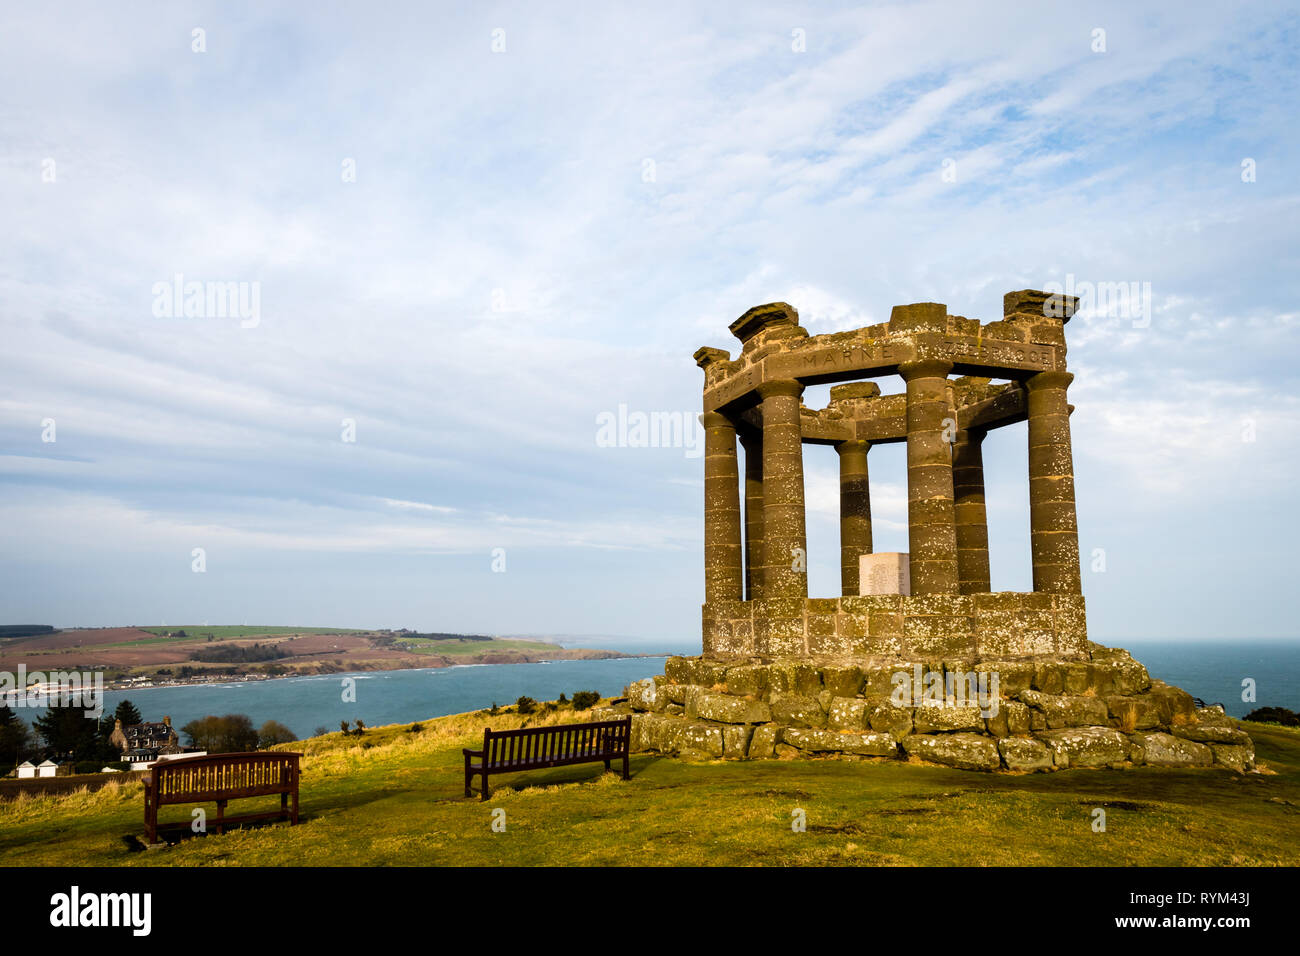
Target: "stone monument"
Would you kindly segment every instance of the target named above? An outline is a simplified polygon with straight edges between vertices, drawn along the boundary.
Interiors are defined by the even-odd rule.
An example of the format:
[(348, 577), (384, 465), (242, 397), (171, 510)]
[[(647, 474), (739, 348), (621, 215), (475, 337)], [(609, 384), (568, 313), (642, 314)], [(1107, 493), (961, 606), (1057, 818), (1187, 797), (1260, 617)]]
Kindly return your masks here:
[[(987, 323), (949, 314), (942, 303), (895, 306), (888, 322), (850, 331), (810, 336), (786, 302), (755, 306), (730, 325), (741, 352), (703, 347), (693, 356), (704, 373), (704, 585), (701, 656), (669, 659), (663, 676), (635, 683), (615, 711), (634, 713), (634, 748), (740, 758), (828, 755), (922, 760), (969, 769), (1021, 771), (1142, 764), (1253, 769), (1253, 743), (1218, 707), (1199, 707), (1188, 693), (1155, 680), (1126, 652), (1089, 642), (1081, 581), (1070, 429), (1065, 331), (1078, 299), (1027, 289), (1005, 295), (1002, 320)], [(981, 444), (989, 429), (1027, 423), (1033, 592), (991, 592)], [(841, 596), (815, 599), (808, 592), (802, 446), (832, 445), (839, 460)], [(875, 444), (906, 443), (909, 553), (874, 554), (868, 461)], [(825, 409), (811, 410), (800, 402), (806, 385), (834, 383)], [(904, 391), (887, 395), (868, 377), (901, 376)]]

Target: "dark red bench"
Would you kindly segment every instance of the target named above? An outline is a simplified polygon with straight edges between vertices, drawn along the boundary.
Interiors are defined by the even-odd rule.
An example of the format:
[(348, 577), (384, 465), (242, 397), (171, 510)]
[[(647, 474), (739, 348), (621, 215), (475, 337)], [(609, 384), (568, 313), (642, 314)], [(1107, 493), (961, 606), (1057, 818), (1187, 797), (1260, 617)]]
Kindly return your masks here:
[[(222, 834), (226, 825), (273, 818), (287, 819), (291, 825), (298, 823), (299, 762), (302, 754), (270, 751), (193, 756), (155, 762), (143, 775), (145, 799), (145, 831), (149, 844), (158, 843), (158, 810), (161, 805), (212, 802), (217, 804), (216, 833)], [(280, 809), (235, 817), (225, 817), (227, 800), (275, 794), (281, 795)], [(189, 827), (189, 823), (168, 825)]]
[(471, 781), (476, 776), (481, 777), (482, 800), (489, 799), (488, 775), (603, 761), (606, 770), (611, 769), (611, 760), (622, 759), (622, 779), (629, 779), (629, 760), (631, 716), (619, 720), (496, 731), (485, 729), (482, 751), (463, 749), (465, 765), (465, 796), (472, 796)]

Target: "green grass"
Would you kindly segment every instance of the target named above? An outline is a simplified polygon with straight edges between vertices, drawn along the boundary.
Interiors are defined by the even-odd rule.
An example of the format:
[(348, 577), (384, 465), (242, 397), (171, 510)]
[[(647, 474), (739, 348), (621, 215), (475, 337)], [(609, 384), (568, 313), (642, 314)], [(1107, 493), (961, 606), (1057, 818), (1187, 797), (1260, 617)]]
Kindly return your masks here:
[(541, 642), (513, 639), (493, 639), (489, 641), (480, 641), (457, 639), (435, 640), (412, 638), (398, 638), (395, 642), (395, 647), (412, 652), (452, 656), (463, 656), (503, 651), (520, 651), (532, 653), (554, 652), (560, 649), (557, 645)]
[[(461, 747), (481, 738), (481, 726), (519, 726), (520, 716), (478, 714), (427, 720), (417, 735), (400, 726), (372, 729), (361, 739), (334, 734), (289, 746), (305, 752), (300, 827), (276, 824), (182, 841), (155, 853), (131, 849), (142, 828), (141, 786), (135, 779), (94, 792), (0, 803), (0, 865), (662, 865), (1295, 865), (1300, 863), (1300, 732), (1248, 724), (1267, 772), (1240, 776), (1226, 771), (1139, 768), (1121, 771), (1083, 770), (1016, 776), (972, 773), (910, 763), (837, 760), (687, 762), (646, 754), (632, 758), (633, 780), (624, 782), (597, 764), (495, 777), (490, 801), (463, 798)], [(1092, 811), (1106, 807), (1106, 832), (1092, 832)], [(495, 807), (506, 811), (506, 832), (490, 830)], [(806, 812), (807, 832), (791, 831), (792, 811)], [(259, 800), (231, 802), (231, 814), (258, 809)], [(189, 808), (171, 807), (163, 819), (189, 820)], [(534, 722), (575, 719), (570, 710)]]

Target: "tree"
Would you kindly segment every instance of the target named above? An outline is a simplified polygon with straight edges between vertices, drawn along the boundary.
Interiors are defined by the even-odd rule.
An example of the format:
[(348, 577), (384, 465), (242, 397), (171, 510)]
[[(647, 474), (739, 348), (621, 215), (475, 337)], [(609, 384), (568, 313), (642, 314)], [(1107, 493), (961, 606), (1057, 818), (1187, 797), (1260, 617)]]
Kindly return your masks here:
[(107, 742), (100, 735), (100, 726), (97, 719), (85, 716), (83, 709), (78, 706), (52, 707), (34, 722), (37, 731), (44, 740), (48, 751), (54, 756), (83, 760), (103, 759), (109, 756)]
[(115, 710), (113, 715), (115, 720), (120, 720), (124, 726), (143, 723), (143, 719), (139, 710), (128, 700), (125, 699), (120, 702)]
[(18, 718), (8, 706), (0, 706), (0, 768), (12, 766), (31, 755), (34, 743), (31, 733), (25, 722)]
[(229, 714), (219, 717), (211, 715), (191, 721), (180, 729), (190, 738), (190, 746), (213, 753), (244, 752), (258, 749), (259, 735), (250, 718), (242, 714)]
[(274, 720), (267, 720), (258, 731), (259, 741), (259, 748), (267, 748), (274, 745), (296, 741), (298, 737), (284, 724)]

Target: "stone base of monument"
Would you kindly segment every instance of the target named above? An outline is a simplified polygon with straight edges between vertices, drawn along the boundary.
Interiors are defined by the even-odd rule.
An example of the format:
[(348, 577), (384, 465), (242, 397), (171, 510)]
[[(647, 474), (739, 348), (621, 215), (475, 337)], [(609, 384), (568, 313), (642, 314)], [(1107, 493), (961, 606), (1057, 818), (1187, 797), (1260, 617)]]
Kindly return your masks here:
[(664, 674), (631, 684), (628, 698), (597, 711), (603, 715), (632, 714), (632, 749), (688, 756), (745, 759), (786, 759), (838, 756), (851, 759), (902, 759), (984, 771), (1029, 772), (1078, 767), (1220, 767), (1242, 772), (1254, 769), (1254, 745), (1220, 707), (1199, 708), (1184, 690), (1150, 679), (1146, 669), (1125, 651), (1088, 642), (1087, 659), (946, 660), (864, 659), (849, 660), (757, 658), (722, 662), (701, 657), (670, 657)]

